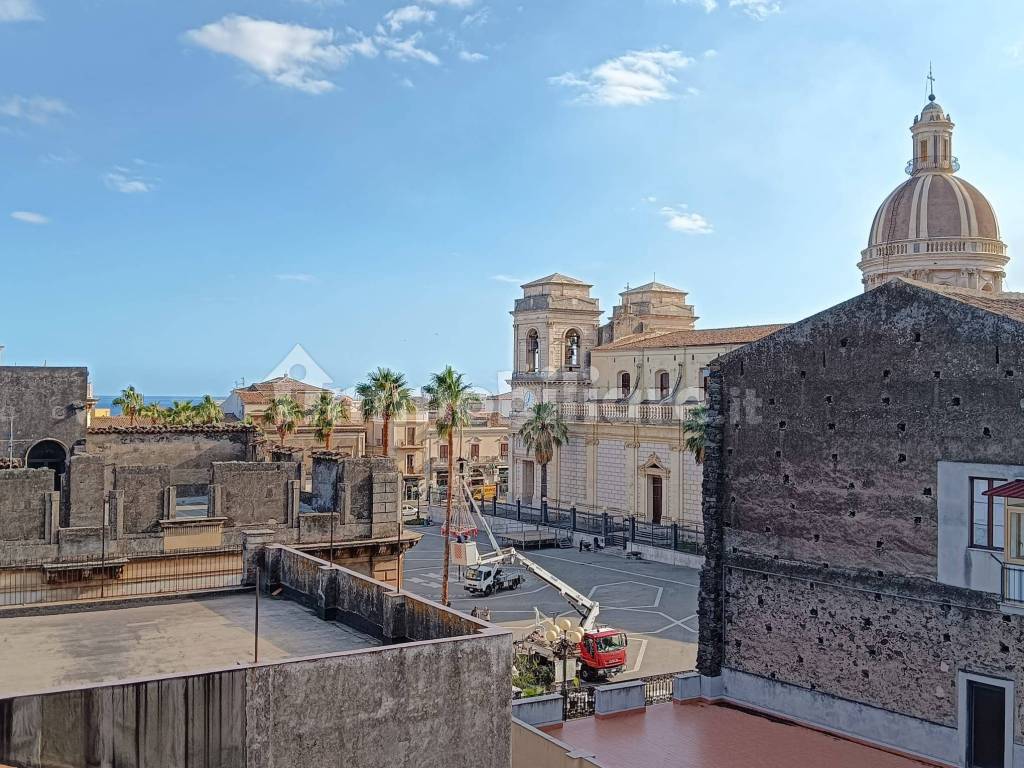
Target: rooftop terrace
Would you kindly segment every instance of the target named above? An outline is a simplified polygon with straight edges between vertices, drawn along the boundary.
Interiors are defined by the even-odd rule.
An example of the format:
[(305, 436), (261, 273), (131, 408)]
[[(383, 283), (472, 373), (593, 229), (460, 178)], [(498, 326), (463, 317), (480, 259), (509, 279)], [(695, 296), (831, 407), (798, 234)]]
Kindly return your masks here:
[[(253, 662), (255, 592), (199, 596), (172, 601), (100, 610), (74, 610), (48, 615), (0, 617), (0, 697), (78, 685), (200, 672)], [(265, 596), (260, 599), (260, 662), (268, 662), (380, 646), (380, 641), (337, 621), (323, 621), (307, 608), (293, 601)]]

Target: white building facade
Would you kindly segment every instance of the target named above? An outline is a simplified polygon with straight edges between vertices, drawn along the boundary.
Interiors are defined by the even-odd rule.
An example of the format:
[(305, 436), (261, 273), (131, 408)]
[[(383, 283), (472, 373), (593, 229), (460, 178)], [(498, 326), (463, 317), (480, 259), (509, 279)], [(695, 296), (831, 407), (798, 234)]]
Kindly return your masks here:
[(624, 292), (609, 321), (603, 325), (597, 299), (590, 296), (591, 285), (559, 273), (525, 284), (513, 311), (515, 349), (512, 379), (511, 454), (509, 465), (509, 500), (537, 507), (541, 502), (541, 470), (516, 434), (535, 402), (556, 402), (569, 428), (569, 438), (548, 466), (548, 502), (551, 506), (626, 516), (657, 523), (698, 523), (701, 519), (701, 468), (687, 448), (683, 423), (693, 407), (704, 401), (704, 378), (707, 365), (714, 357), (782, 327), (774, 326), (696, 330), (694, 308), (686, 303), (685, 292), (654, 282)]

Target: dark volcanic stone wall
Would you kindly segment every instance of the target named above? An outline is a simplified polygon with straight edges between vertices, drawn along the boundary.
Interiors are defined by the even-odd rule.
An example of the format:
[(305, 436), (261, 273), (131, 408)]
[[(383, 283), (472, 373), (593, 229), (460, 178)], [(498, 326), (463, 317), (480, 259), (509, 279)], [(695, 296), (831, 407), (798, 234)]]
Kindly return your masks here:
[[(726, 587), (728, 591), (724, 663), (726, 667), (850, 699), (952, 727), (957, 725), (957, 673), (962, 669), (1003, 678), (1014, 677), (1019, 691), (1024, 682), (1024, 617), (1003, 615), (994, 596), (915, 580), (829, 574), (822, 569), (782, 566), (766, 560), (735, 558), (727, 570)], [(1024, 701), (1016, 697), (1015, 740), (1024, 740)]]
[(721, 370), (724, 393), (723, 474), (720, 497), (727, 527), (726, 545), (743, 551), (846, 568), (935, 577), (937, 550), (937, 464), (940, 460), (1024, 464), (1024, 335), (1019, 324), (906, 283), (890, 283), (724, 357)]
[[(715, 676), (723, 666), (948, 725), (955, 724), (957, 670), (1019, 677), (1024, 664), (1024, 625), (1021, 618), (1003, 616), (994, 597), (937, 584), (937, 473), (939, 460), (1024, 465), (1024, 333), (1021, 324), (908, 283), (892, 282), (725, 356), (714, 366), (711, 389), (712, 423), (704, 471), (704, 509), (708, 554), (701, 580), (699, 669)], [(1024, 736), (1020, 701), (1015, 735)]]

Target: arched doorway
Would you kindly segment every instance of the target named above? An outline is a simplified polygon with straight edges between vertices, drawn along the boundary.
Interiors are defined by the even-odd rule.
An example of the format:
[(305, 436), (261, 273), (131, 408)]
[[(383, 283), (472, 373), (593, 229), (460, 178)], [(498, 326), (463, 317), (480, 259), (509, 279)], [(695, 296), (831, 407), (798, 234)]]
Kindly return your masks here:
[(29, 449), (26, 458), (26, 466), (31, 469), (38, 468), (50, 469), (54, 471), (54, 490), (61, 490), (61, 476), (66, 472), (67, 452), (65, 448), (60, 442), (50, 439), (46, 439), (38, 442)]

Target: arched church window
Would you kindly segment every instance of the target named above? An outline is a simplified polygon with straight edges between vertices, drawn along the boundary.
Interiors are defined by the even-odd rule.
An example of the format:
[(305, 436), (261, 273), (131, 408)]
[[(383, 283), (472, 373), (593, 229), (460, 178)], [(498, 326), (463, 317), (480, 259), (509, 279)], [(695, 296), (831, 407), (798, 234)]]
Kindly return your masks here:
[(536, 330), (530, 330), (527, 335), (527, 368), (528, 372), (537, 372), (539, 369), (539, 355), (540, 347), (538, 334)]
[(658, 389), (659, 399), (665, 400), (669, 396), (670, 384), (670, 379), (668, 371), (660, 371), (657, 376)]
[(624, 398), (628, 397), (630, 393), (630, 374), (624, 371), (619, 374), (619, 382), (621, 397)]
[(568, 331), (565, 337), (565, 366), (572, 368), (580, 366), (580, 334), (574, 329)]

